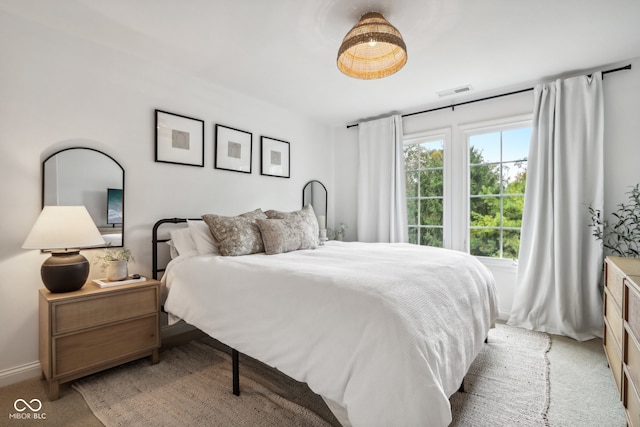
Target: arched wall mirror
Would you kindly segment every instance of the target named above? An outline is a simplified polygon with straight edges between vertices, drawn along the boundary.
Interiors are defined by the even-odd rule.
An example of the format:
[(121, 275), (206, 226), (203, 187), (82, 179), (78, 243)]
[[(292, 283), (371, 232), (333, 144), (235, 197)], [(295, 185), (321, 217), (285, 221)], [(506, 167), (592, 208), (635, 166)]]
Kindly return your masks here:
[(50, 155), (43, 163), (42, 176), (43, 180), (42, 191), (43, 206), (63, 206), (84, 205), (87, 209), (109, 247), (124, 247), (124, 170), (118, 162), (103, 152), (89, 148), (76, 147), (62, 150)]
[(313, 208), (315, 213), (318, 218), (320, 229), (327, 229), (327, 191), (325, 186), (320, 181), (312, 180), (307, 183), (303, 188), (303, 207), (310, 204)]

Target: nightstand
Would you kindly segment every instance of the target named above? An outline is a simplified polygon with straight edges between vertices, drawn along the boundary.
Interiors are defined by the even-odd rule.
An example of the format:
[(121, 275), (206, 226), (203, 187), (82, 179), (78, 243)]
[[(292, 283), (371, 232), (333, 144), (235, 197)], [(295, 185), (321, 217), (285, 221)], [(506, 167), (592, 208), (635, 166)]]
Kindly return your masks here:
[(59, 397), (59, 385), (72, 380), (143, 357), (150, 356), (153, 364), (159, 362), (160, 333), (159, 322), (160, 300), (160, 282), (151, 279), (140, 283), (103, 288), (89, 281), (81, 290), (65, 293), (51, 293), (45, 288), (39, 290), (39, 357), (44, 378), (49, 381), (49, 397), (52, 401)]

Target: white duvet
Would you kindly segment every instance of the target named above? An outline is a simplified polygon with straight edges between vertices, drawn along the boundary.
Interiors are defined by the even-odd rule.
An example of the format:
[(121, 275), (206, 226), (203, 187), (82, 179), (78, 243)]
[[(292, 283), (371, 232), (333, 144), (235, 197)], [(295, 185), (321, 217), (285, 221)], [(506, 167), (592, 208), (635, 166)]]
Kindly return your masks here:
[(238, 257), (206, 256), (178, 257), (168, 265), (164, 278), (169, 291), (164, 309), (243, 353), (260, 360), (299, 381), (306, 382), (313, 391), (344, 406), (352, 426), (447, 426), (451, 420), (449, 396), (457, 390), (497, 316), (497, 304), (493, 278), (487, 269), (475, 258), (461, 252), (404, 244), (328, 242), (317, 249), (274, 255), (258, 254)]

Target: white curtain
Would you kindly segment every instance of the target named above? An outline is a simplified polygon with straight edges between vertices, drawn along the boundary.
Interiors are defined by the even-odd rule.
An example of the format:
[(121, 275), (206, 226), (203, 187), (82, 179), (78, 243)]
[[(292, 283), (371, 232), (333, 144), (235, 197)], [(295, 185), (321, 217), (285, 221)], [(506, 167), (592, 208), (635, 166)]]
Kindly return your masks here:
[(408, 238), (405, 183), (404, 158), (402, 140), (402, 118), (398, 115), (359, 124), (359, 148), (357, 206), (357, 240), (364, 242), (407, 242)]
[(602, 336), (603, 317), (601, 296), (598, 287), (603, 261), (603, 251), (599, 242), (594, 239), (589, 224), (588, 206), (603, 210), (603, 97), (601, 72), (590, 77), (581, 76), (537, 86), (534, 92), (535, 102), (532, 134), (529, 154), (517, 282), (509, 324), (530, 329), (568, 336), (578, 340), (585, 340)]

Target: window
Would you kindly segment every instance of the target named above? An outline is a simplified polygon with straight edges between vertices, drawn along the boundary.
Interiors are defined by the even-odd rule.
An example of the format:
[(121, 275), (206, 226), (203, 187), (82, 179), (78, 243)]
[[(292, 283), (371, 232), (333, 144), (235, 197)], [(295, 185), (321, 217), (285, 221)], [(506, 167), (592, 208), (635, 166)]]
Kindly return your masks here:
[(530, 125), (505, 126), (468, 133), (469, 195), (469, 251), (472, 255), (499, 258), (517, 259), (519, 249), (527, 166), (527, 159), (531, 130)]
[(518, 257), (526, 177), (529, 142), (531, 131), (531, 116), (527, 115), (488, 122), (478, 123), (408, 135), (404, 137), (404, 149), (409, 243), (447, 248), (469, 252), (476, 256), (491, 258), (499, 263)]
[(445, 238), (444, 231), (445, 219), (444, 215), (445, 207), (444, 200), (445, 166), (444, 158), (445, 154), (445, 146), (448, 134), (429, 134), (404, 140), (404, 151), (406, 178), (406, 186), (409, 242), (416, 244), (443, 247)]

